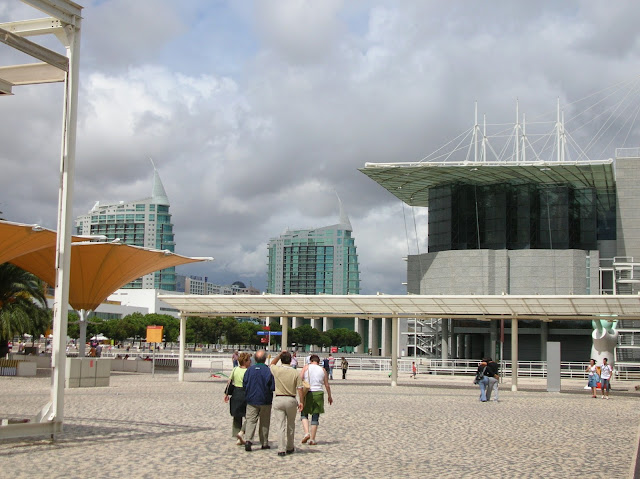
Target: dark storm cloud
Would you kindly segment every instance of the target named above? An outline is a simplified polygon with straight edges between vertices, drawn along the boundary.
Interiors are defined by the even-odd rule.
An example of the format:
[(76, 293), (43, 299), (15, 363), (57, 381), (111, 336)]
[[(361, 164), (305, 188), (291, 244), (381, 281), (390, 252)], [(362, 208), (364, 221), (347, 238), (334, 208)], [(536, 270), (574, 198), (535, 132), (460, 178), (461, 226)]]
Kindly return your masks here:
[[(418, 161), (473, 125), (474, 101), (490, 122), (514, 122), (516, 97), (528, 118), (554, 119), (558, 96), (569, 119), (584, 107), (570, 103), (635, 75), (639, 52), (633, 21), (639, 8), (632, 2), (556, 2), (326, 1), (186, 2), (109, 0), (85, 3), (74, 215), (87, 212), (96, 201), (130, 200), (150, 196), (152, 172), (149, 156), (155, 161), (171, 203), (178, 253), (216, 257), (216, 262), (185, 269), (221, 282), (238, 279), (265, 288), (267, 241), (289, 228), (320, 227), (338, 222), (337, 191), (351, 219), (360, 258), (363, 292), (403, 292), (406, 276), (404, 256), (424, 251), (425, 211), (403, 208), (397, 199), (356, 170), (367, 162)], [(3, 98), (0, 123), (1, 210), (7, 219), (55, 225), (62, 95), (60, 85), (15, 88), (16, 97)], [(576, 132), (575, 138), (586, 144), (604, 120), (598, 116), (591, 127)], [(25, 13), (6, 6), (16, 2), (0, 1), (0, 22)], [(627, 144), (640, 141), (634, 128)], [(611, 157), (618, 140), (606, 150)]]

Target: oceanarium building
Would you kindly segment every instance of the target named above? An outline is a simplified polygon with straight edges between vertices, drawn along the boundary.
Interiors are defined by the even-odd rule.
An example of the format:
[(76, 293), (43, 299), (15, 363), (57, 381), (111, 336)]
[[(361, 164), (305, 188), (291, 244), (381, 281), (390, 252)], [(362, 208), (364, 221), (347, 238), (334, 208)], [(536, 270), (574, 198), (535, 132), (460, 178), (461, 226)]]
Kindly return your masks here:
[[(617, 149), (615, 159), (566, 161), (563, 154), (553, 161), (525, 161), (521, 155), (509, 160), (429, 161), (412, 163), (368, 164), (360, 170), (409, 206), (428, 207), (428, 252), (408, 256), (407, 289), (409, 294), (504, 295), (564, 295), (635, 294), (639, 293), (640, 231), (640, 151), (636, 149)], [(584, 361), (590, 357), (592, 323), (522, 321), (519, 360), (546, 360), (546, 341), (561, 341), (563, 361)], [(499, 322), (467, 321), (452, 321), (442, 318), (436, 331), (448, 346), (448, 358), (478, 358), (485, 355), (500, 357)], [(409, 355), (424, 352), (426, 345), (420, 342), (424, 325), (408, 322), (401, 348), (406, 347)], [(618, 360), (630, 359), (636, 350), (618, 346)], [(634, 324), (617, 324), (618, 330), (632, 332)], [(503, 352), (505, 360), (510, 357), (510, 342), (506, 339)], [(508, 323), (503, 335), (509, 335)]]

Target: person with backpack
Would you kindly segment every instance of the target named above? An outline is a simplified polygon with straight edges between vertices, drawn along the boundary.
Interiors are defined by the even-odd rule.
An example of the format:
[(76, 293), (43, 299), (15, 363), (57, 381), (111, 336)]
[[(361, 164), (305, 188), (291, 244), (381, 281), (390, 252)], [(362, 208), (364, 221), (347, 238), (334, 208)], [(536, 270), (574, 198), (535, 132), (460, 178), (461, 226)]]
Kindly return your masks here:
[(477, 384), (480, 388), (480, 402), (487, 402), (486, 391), (488, 384), (488, 378), (485, 374), (487, 367), (487, 362), (484, 358), (479, 364), (477, 369), (476, 374), (474, 381), (474, 384)]
[(498, 402), (498, 397), (499, 375), (498, 376), (499, 367), (497, 363), (490, 358), (485, 359), (487, 363), (487, 367), (485, 371), (485, 375), (488, 379), (487, 389), (486, 396), (487, 401), (494, 400), (492, 401)]

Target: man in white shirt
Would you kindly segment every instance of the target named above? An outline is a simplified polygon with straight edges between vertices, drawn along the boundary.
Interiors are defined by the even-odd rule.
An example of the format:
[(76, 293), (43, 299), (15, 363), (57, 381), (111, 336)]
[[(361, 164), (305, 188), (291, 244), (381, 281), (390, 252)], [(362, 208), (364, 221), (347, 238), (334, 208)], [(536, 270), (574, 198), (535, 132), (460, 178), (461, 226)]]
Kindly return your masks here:
[(609, 399), (610, 383), (610, 378), (611, 380), (613, 370), (611, 365), (608, 364), (608, 359), (604, 357), (603, 363), (600, 367), (601, 371), (601, 383), (602, 399)]

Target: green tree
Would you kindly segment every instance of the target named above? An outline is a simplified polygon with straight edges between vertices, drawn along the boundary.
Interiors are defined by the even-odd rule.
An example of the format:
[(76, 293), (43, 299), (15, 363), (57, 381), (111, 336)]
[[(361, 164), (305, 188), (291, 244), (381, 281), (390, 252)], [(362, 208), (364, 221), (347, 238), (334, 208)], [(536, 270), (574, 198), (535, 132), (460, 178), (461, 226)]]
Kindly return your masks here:
[(40, 334), (44, 332), (41, 326), (51, 324), (50, 315), (46, 301), (43, 282), (34, 275), (25, 271), (10, 263), (2, 263), (0, 267), (0, 359), (8, 353), (8, 343), (15, 335), (21, 335), (30, 331)]

